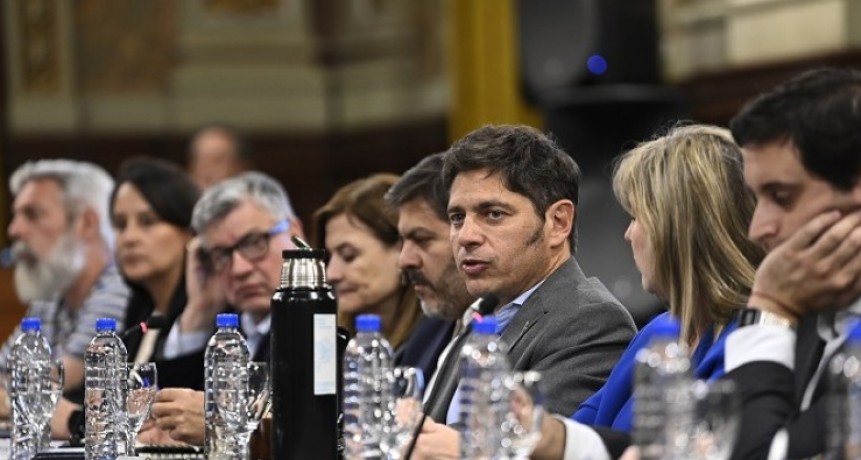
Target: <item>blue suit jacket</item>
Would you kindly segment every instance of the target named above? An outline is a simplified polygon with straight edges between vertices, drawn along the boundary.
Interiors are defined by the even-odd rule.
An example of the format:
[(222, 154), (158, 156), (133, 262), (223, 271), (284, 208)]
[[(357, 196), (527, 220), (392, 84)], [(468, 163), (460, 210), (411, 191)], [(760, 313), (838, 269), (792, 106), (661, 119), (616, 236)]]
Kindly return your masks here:
[[(611, 373), (605, 385), (597, 392), (580, 406), (572, 418), (581, 423), (592, 426), (607, 427), (628, 433), (632, 430), (633, 388), (636, 353), (648, 344), (652, 337), (656, 320), (670, 314), (666, 312), (645, 326), (634, 338)], [(715, 339), (713, 329), (709, 329), (707, 333), (702, 337), (691, 358), (691, 363), (696, 379), (713, 380), (721, 377), (724, 373), (724, 346), (727, 335), (738, 325), (733, 320), (722, 331), (719, 337)]]
[(439, 356), (452, 338), (455, 322), (430, 317), (422, 316), (408, 339), (401, 348), (396, 360), (396, 365), (414, 367), (422, 370), (425, 388), (436, 369)]

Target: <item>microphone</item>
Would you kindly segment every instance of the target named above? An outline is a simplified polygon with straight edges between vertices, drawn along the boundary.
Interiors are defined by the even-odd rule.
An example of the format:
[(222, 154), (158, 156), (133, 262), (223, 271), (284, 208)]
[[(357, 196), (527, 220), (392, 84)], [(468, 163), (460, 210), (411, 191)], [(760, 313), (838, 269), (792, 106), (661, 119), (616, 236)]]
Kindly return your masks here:
[(145, 334), (150, 329), (159, 329), (167, 326), (167, 320), (164, 316), (152, 316), (141, 322), (127, 329), (120, 334), (120, 339), (125, 339), (139, 331)]
[[(468, 308), (475, 313), (482, 317), (492, 313), (499, 303), (498, 297), (494, 294), (490, 293), (476, 299)], [(471, 329), (473, 323), (471, 322), (466, 326)], [(474, 320), (477, 319), (473, 315)]]
[(438, 367), (435, 384), (424, 405), (422, 415), (412, 435), (412, 439), (404, 457), (409, 460), (414, 450), (424, 422), (428, 416), (440, 423), (444, 423), (448, 408), (456, 390), (459, 380), (458, 370), (456, 365), (459, 359), (461, 350), (468, 336), (470, 335), (476, 321), (487, 315), (492, 313), (499, 304), (499, 298), (494, 294), (490, 293), (478, 298), (467, 309), (473, 312), (473, 321), (469, 322), (459, 336), (455, 338), (444, 360)]
[(15, 259), (13, 251), (11, 247), (6, 247), (1, 249), (0, 250), (0, 268), (9, 268), (13, 267), (15, 263)]

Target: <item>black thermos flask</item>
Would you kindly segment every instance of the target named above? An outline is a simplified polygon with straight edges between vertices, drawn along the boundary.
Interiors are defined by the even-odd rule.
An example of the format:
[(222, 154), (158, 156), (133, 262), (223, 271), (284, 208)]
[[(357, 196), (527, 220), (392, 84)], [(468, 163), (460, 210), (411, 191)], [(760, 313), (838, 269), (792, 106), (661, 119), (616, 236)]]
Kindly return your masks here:
[(271, 306), (272, 448), (272, 458), (281, 460), (296, 459), (334, 460), (339, 458), (339, 429), (340, 369), (338, 335), (336, 323), (336, 300), (331, 288), (326, 281), (324, 257), (324, 249), (307, 249), (284, 250), (280, 286), (273, 296)]

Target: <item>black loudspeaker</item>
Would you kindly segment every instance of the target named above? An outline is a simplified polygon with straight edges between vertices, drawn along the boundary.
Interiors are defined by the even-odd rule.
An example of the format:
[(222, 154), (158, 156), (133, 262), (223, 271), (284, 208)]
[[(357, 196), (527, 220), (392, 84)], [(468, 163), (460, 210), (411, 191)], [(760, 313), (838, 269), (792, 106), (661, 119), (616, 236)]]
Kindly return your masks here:
[(518, 0), (517, 4), (522, 81), (527, 99), (541, 107), (544, 101), (555, 98), (554, 93), (585, 85), (608, 84), (654, 84), (659, 82), (658, 38), (655, 0)]
[(642, 290), (640, 275), (633, 261), (629, 244), (623, 238), (630, 219), (615, 199), (611, 185), (612, 161), (618, 154), (653, 135), (657, 129), (687, 117), (687, 104), (677, 90), (660, 85), (656, 12), (656, 0), (517, 0), (522, 85), (525, 97), (542, 112), (546, 129), (578, 163), (583, 171), (577, 214), (579, 237), (577, 259), (588, 276), (597, 276), (631, 312), (640, 327), (663, 309), (660, 300)]

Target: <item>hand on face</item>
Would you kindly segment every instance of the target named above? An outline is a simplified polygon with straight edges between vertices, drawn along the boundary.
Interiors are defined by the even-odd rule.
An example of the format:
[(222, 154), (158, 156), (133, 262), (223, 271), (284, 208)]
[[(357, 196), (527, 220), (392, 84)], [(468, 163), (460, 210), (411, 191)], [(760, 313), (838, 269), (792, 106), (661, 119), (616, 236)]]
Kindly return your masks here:
[(837, 210), (818, 215), (785, 241), (774, 248), (763, 261), (757, 270), (750, 302), (751, 307), (772, 311), (796, 319), (806, 314), (824, 310), (844, 308), (861, 295), (861, 212), (852, 212), (841, 217)]
[(200, 237), (195, 237), (187, 244), (186, 271), (186, 287), (188, 302), (180, 320), (180, 324), (183, 331), (196, 330), (202, 327), (209, 328), (214, 322), (215, 316), (225, 308), (225, 298), (223, 290), (223, 283), (219, 282), (219, 277), (209, 271), (204, 266), (198, 254), (201, 244)]

